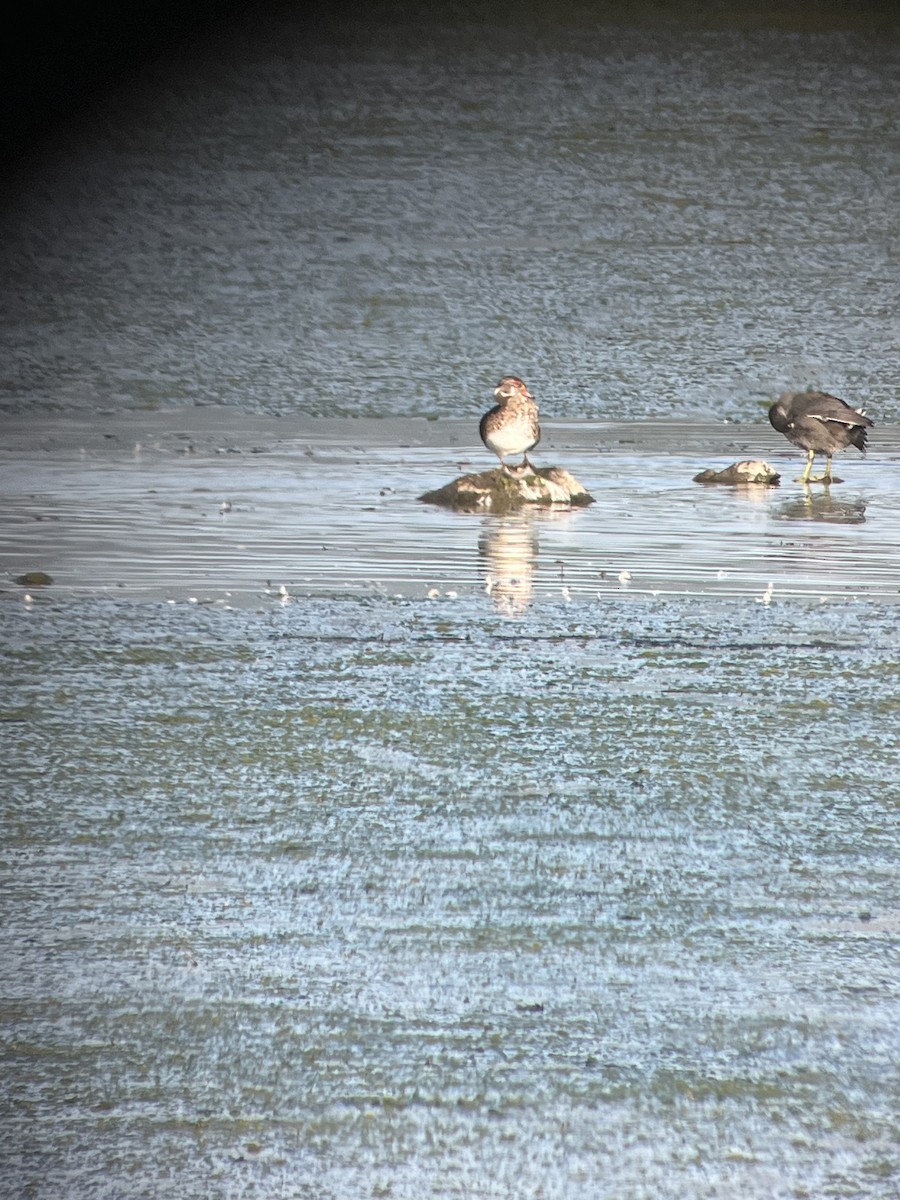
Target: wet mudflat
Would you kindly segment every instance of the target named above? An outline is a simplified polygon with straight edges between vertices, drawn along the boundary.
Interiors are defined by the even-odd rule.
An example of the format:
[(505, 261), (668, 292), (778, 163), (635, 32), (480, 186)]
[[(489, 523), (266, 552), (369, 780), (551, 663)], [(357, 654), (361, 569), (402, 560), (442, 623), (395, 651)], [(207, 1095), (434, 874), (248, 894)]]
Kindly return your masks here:
[(43, 593), (31, 603), (3, 601), (4, 777), (2, 884), (4, 1193), (17, 1196), (452, 1197), (894, 1197), (898, 1188), (898, 947), (896, 714), (900, 645), (893, 605), (622, 594), (574, 601), (543, 595), (512, 620), (483, 592), (449, 601), (359, 595), (268, 600), (245, 610)]

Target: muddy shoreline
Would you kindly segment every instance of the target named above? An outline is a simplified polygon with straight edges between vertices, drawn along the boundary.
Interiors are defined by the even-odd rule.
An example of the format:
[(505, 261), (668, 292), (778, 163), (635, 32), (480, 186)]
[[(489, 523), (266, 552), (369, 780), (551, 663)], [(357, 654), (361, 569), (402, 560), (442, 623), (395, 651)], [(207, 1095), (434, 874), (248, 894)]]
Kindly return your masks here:
[[(448, 448), (454, 456), (465, 452), (478, 462), (491, 463), (477, 437), (478, 410), (460, 419), (315, 417), (300, 413), (278, 416), (253, 413), (226, 406), (201, 406), (142, 411), (75, 413), (8, 413), (0, 417), (0, 461), (10, 456), (54, 454), (63, 459), (84, 453), (111, 460), (138, 447), (141, 453), (265, 453), (281, 447), (323, 446), (360, 449)], [(624, 446), (635, 453), (654, 455), (679, 454), (699, 456), (698, 460), (752, 450), (755, 454), (793, 460), (799, 456), (769, 427), (762, 407), (759, 424), (658, 419), (640, 421), (543, 418), (540, 454), (567, 448), (605, 453)], [(900, 424), (878, 424), (872, 434), (869, 460), (900, 457)]]

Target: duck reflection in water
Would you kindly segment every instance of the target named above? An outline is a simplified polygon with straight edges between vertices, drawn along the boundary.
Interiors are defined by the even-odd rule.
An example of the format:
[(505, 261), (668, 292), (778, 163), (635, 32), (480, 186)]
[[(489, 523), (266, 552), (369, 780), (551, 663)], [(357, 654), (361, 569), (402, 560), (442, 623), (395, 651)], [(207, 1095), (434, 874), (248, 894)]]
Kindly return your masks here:
[(478, 539), (479, 570), (485, 581), (485, 588), (497, 609), (509, 615), (519, 615), (527, 609), (533, 597), (535, 571), (539, 545), (537, 531), (532, 521), (526, 517), (518, 518), (490, 519)]
[(866, 505), (861, 499), (841, 500), (834, 499), (827, 484), (814, 494), (808, 486), (804, 486), (802, 495), (775, 507), (773, 515), (779, 520), (798, 521), (813, 521), (836, 524), (859, 524), (865, 522)]

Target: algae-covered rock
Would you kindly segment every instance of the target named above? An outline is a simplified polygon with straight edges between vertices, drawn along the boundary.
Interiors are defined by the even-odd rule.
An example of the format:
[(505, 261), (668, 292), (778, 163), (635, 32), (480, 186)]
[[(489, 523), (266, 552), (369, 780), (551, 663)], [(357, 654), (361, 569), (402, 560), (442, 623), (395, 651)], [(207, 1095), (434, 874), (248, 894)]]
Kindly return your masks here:
[(780, 474), (766, 462), (762, 460), (742, 460), (718, 471), (707, 469), (694, 476), (693, 481), (704, 484), (745, 485), (751, 484), (776, 485), (780, 482)]
[(48, 573), (38, 570), (34, 570), (17, 577), (15, 582), (21, 585), (31, 587), (49, 586), (53, 583), (53, 579)]
[(441, 488), (426, 493), (419, 498), (422, 502), (434, 504), (458, 511), (477, 511), (497, 513), (508, 513), (530, 507), (585, 506), (593, 503), (593, 498), (569, 472), (560, 467), (546, 467), (512, 475), (499, 468), (481, 473), (464, 475)]

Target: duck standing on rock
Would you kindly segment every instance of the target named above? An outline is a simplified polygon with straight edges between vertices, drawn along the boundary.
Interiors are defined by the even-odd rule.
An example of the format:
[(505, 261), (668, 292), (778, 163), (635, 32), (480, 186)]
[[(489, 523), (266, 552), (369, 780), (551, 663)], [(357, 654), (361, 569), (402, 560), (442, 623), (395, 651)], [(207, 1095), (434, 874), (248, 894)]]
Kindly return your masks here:
[[(516, 376), (504, 376), (493, 391), (498, 403), (482, 416), (479, 428), (480, 436), (486, 448), (498, 456), (502, 469), (511, 476), (519, 476), (529, 471), (534, 473), (534, 468), (528, 458), (528, 452), (540, 442), (540, 430), (537, 405), (533, 396), (524, 382)], [(507, 455), (515, 455), (523, 453), (523, 462), (513, 469), (505, 461)]]
[[(864, 454), (866, 450), (867, 432), (875, 423), (860, 410), (853, 409), (845, 401), (829, 394), (817, 391), (783, 393), (769, 411), (769, 420), (775, 430), (781, 433), (793, 444), (807, 452), (807, 463), (804, 473), (797, 481), (805, 484), (821, 482), (828, 485), (832, 482), (831, 466), (833, 454), (853, 445)], [(810, 477), (816, 453), (826, 456), (826, 467), (823, 475)]]

